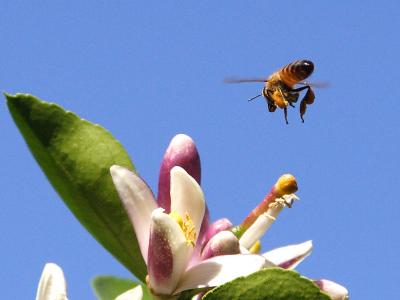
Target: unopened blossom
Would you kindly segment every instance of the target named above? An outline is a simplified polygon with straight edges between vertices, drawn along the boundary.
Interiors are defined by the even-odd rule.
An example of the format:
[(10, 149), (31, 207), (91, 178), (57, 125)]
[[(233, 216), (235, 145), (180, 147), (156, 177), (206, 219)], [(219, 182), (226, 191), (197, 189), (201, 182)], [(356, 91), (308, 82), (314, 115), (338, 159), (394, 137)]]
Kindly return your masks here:
[(233, 226), (231, 222), (226, 218), (222, 218), (209, 225), (208, 229), (207, 230), (204, 235), (203, 244), (203, 245), (209, 241), (213, 236), (222, 231), (226, 230), (230, 230)]
[(39, 282), (36, 296), (36, 300), (67, 300), (66, 287), (66, 283), (62, 269), (57, 265), (53, 263), (47, 263), (44, 268)]
[(201, 254), (202, 259), (206, 259), (215, 256), (232, 254), (236, 254), (240, 253), (240, 246), (239, 241), (235, 235), (230, 231), (225, 230), (218, 233), (211, 238), (202, 251)]
[(332, 300), (345, 300), (349, 299), (348, 290), (344, 287), (337, 283), (326, 279), (321, 279), (319, 280), (315, 280), (314, 282), (319, 286), (322, 291), (329, 295)]
[(180, 166), (200, 184), (201, 182), (201, 170), (200, 157), (196, 145), (190, 137), (184, 134), (176, 134), (171, 141), (164, 155), (161, 165), (159, 173), (158, 191), (157, 200), (158, 206), (164, 208), (168, 214), (170, 211), (171, 200), (170, 195), (170, 171), (175, 166)]

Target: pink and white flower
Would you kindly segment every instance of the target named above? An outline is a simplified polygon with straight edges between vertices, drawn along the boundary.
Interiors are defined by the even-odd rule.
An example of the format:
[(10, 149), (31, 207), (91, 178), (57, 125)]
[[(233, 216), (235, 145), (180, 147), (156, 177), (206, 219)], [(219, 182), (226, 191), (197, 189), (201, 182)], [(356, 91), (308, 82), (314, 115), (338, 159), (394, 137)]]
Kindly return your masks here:
[[(125, 168), (115, 165), (110, 168), (111, 175), (121, 200), (132, 224), (138, 240), (142, 256), (147, 266), (148, 274), (146, 282), (154, 297), (165, 299), (173, 299), (176, 294), (189, 289), (214, 287), (223, 284), (240, 276), (246, 276), (263, 268), (277, 266), (290, 269), (298, 265), (312, 251), (312, 242), (308, 241), (300, 244), (283, 247), (258, 255), (253, 249), (257, 242), (270, 226), (284, 206), (290, 206), (297, 197), (293, 193), (298, 189), (294, 176), (287, 174), (281, 177), (264, 200), (246, 219), (241, 225), (234, 228), (228, 219), (221, 219), (209, 225), (209, 216), (204, 197), (200, 184), (201, 175), (200, 160), (195, 144), (191, 138), (181, 133), (173, 138), (164, 156), (160, 171), (157, 201), (148, 185), (137, 174)], [(143, 294), (140, 286), (119, 295), (118, 300), (130, 300), (141, 299)]]
[(204, 195), (198, 183), (182, 168), (178, 166), (173, 167), (170, 172), (171, 184), (171, 213), (167, 214), (163, 208), (159, 208), (150, 189), (138, 175), (122, 167), (112, 165), (111, 170), (112, 178), (125, 208), (132, 223), (139, 242), (141, 253), (147, 265), (148, 272), (147, 283), (152, 293), (165, 298), (169, 295), (173, 295), (188, 289), (209, 287), (219, 285), (232, 280), (240, 276), (245, 276), (263, 268), (267, 265), (271, 266), (263, 256), (252, 254), (241, 254), (216, 256), (198, 263), (188, 268), (190, 260), (194, 252), (195, 247), (199, 240), (199, 234), (205, 211)]

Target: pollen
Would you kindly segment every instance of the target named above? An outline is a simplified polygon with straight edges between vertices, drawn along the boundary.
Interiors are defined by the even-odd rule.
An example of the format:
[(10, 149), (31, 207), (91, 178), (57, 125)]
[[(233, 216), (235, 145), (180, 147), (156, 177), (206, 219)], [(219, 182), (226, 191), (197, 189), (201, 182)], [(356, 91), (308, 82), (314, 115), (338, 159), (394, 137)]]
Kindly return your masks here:
[(275, 189), (278, 195), (281, 196), (295, 193), (298, 189), (297, 183), (295, 178), (293, 175), (289, 174), (283, 174), (278, 180), (275, 185)]
[(195, 246), (196, 234), (195, 227), (193, 222), (189, 214), (185, 213), (184, 219), (178, 212), (174, 211), (171, 211), (170, 216), (175, 220), (182, 230), (186, 239), (186, 243), (189, 245)]

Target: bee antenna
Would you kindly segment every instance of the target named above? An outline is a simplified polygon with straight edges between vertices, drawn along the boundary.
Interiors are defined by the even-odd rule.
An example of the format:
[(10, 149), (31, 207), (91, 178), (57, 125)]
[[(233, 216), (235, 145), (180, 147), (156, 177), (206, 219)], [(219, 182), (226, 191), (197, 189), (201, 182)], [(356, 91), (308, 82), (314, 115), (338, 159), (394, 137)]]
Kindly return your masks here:
[(260, 94), (256, 96), (251, 98), (251, 99), (248, 100), (249, 102), (263, 95), (261, 94)]

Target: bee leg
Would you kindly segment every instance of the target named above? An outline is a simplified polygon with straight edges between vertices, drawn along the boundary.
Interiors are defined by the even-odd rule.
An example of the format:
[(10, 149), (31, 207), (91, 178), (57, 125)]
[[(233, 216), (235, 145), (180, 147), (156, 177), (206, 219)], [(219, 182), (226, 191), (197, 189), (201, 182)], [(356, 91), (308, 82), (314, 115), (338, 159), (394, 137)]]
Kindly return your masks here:
[(310, 89), (312, 88), (308, 85), (298, 88), (289, 90), (292, 92), (298, 92), (302, 91), (306, 89)]
[(288, 102), (291, 107), (295, 108), (295, 106), (290, 102)]
[(288, 123), (287, 114), (287, 107), (286, 107), (282, 110), (284, 110), (284, 115), (286, 123), (286, 124), (290, 124)]
[(306, 106), (307, 106), (305, 102), (303, 101), (305, 100), (302, 100), (300, 106), (300, 116), (303, 123), (304, 123), (304, 119), (303, 116), (305, 114), (306, 110)]
[(308, 89), (305, 95), (300, 104), (300, 116), (303, 123), (304, 123), (303, 115), (305, 114), (307, 106), (313, 104), (315, 97), (314, 93), (310, 87), (308, 85)]
[(284, 113), (286, 124), (290, 124), (288, 123), (287, 114), (287, 106), (288, 104), (291, 105), (290, 101), (287, 101), (281, 89), (279, 87), (278, 90), (283, 100), (284, 100), (285, 106), (283, 109), (284, 111)]
[(272, 99), (272, 97), (269, 90), (268, 89), (265, 97), (267, 101), (268, 107), (269, 112), (274, 112), (276, 109), (277, 108)]

